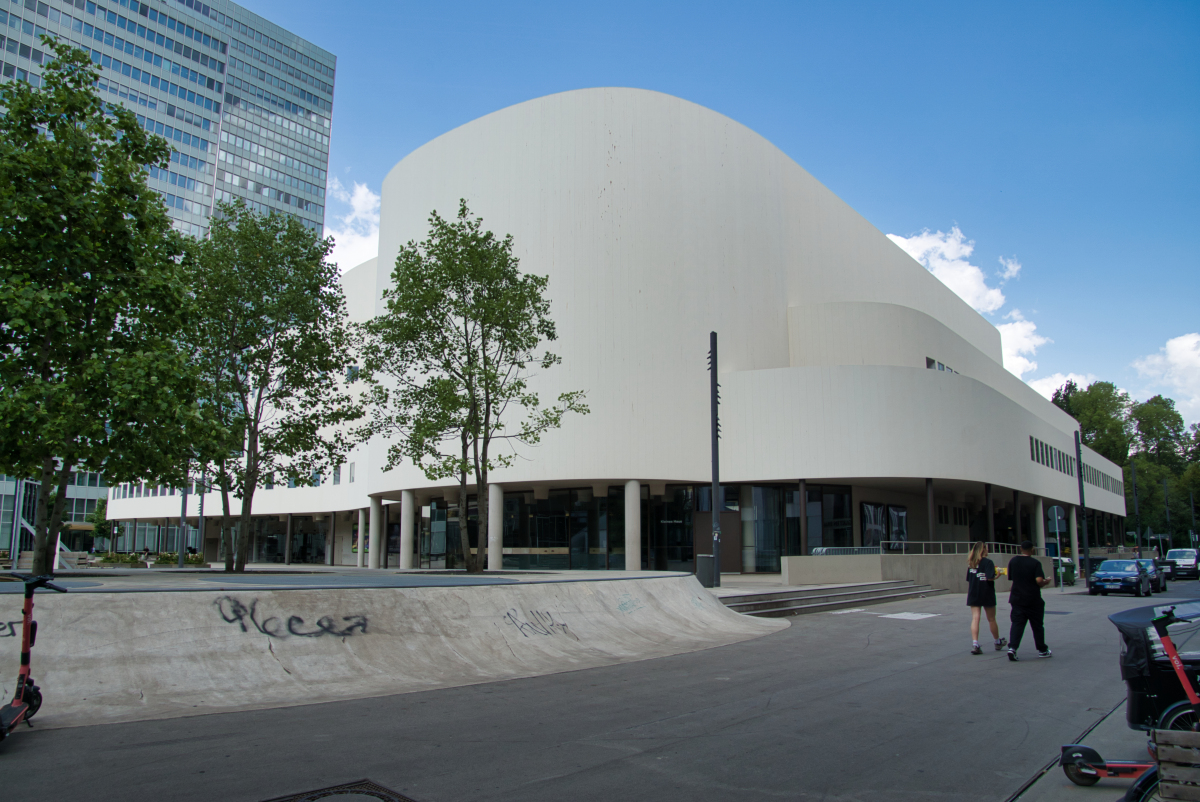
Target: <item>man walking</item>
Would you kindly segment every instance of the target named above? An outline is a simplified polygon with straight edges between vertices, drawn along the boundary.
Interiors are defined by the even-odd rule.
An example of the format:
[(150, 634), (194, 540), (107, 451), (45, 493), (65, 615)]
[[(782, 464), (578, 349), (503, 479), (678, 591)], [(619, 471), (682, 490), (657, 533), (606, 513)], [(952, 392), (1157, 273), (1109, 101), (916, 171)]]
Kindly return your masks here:
[(1033, 557), (1033, 542), (1026, 540), (1021, 543), (1022, 554), (1012, 558), (1008, 566), (1007, 574), (1012, 583), (1010, 594), (1011, 620), (1008, 654), (1009, 661), (1018, 661), (1017, 653), (1027, 622), (1032, 630), (1038, 657), (1049, 658), (1052, 654), (1045, 642), (1044, 631), (1044, 601), (1041, 596), (1041, 588), (1050, 584), (1050, 580), (1046, 579), (1041, 563)]

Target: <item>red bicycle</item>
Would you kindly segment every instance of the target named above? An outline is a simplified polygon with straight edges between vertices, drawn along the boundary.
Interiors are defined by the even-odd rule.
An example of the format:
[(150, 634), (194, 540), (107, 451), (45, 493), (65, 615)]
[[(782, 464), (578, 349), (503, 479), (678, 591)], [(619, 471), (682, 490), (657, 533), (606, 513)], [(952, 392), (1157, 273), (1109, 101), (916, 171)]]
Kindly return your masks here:
[(24, 582), (24, 592), (22, 646), (19, 672), (14, 696), (11, 702), (0, 709), (0, 741), (4, 740), (22, 721), (32, 727), (30, 720), (40, 709), (42, 702), (42, 695), (31, 674), (31, 652), (36, 639), (37, 625), (33, 618), (33, 596), (36, 589), (42, 587), (62, 593), (68, 592), (66, 588), (53, 584), (51, 575), (33, 577), (12, 572), (10, 575)]

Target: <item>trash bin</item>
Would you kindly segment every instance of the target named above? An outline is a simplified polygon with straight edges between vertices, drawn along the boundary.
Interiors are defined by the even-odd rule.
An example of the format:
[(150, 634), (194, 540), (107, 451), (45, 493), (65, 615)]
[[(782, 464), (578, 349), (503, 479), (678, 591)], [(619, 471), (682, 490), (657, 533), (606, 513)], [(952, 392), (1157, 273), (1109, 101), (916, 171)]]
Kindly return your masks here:
[[(1076, 568), (1073, 562), (1062, 560), (1063, 561), (1056, 560), (1059, 564), (1059, 568), (1061, 571), (1061, 580), (1063, 585), (1068, 586), (1074, 586), (1076, 578)], [(1058, 586), (1059, 578), (1055, 576), (1055, 585)]]
[(713, 562), (713, 556), (709, 554), (696, 555), (696, 575), (703, 587), (710, 588), (714, 587)]

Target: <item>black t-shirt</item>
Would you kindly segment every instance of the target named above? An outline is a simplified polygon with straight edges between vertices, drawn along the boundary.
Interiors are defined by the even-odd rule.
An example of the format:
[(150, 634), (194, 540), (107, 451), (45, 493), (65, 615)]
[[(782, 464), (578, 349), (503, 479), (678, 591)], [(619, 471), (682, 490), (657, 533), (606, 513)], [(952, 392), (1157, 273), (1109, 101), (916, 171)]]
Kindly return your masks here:
[(971, 596), (984, 591), (987, 587), (987, 583), (995, 579), (995, 567), (993, 562), (989, 558), (983, 557), (976, 568), (969, 568), (967, 573), (968, 591), (968, 595)]
[(1041, 591), (1036, 579), (1044, 577), (1043, 567), (1039, 561), (1030, 556), (1019, 555), (1011, 559), (1008, 568), (1008, 575), (1012, 582), (1009, 603), (1018, 606), (1042, 604)]

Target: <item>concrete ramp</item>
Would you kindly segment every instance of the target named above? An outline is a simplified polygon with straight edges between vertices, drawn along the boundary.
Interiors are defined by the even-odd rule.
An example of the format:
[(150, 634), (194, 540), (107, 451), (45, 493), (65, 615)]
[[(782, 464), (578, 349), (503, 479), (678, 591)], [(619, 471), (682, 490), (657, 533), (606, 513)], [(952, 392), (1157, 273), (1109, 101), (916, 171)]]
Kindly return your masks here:
[[(614, 581), (574, 581), (459, 587), (110, 593), (38, 594), (35, 599), (39, 629), (32, 672), (45, 694), (45, 706), (35, 721), (43, 726), (71, 726), (303, 704), (400, 693), (547, 674), (659, 657), (734, 643), (786, 628), (787, 622), (752, 618), (729, 611), (690, 575)], [(20, 626), (19, 595), (0, 595), (0, 622), (17, 622), (12, 628), (0, 623), (0, 688), (10, 697), (17, 670)]]

